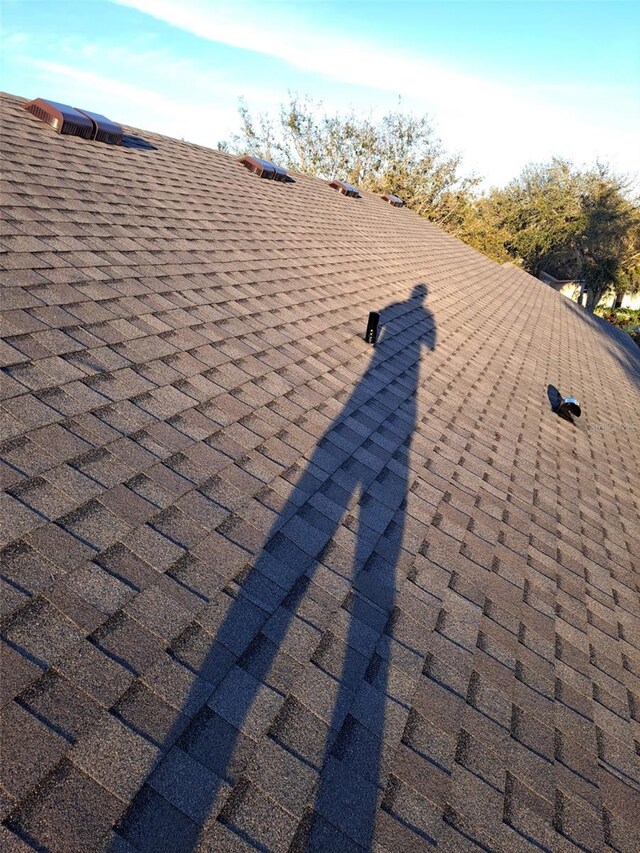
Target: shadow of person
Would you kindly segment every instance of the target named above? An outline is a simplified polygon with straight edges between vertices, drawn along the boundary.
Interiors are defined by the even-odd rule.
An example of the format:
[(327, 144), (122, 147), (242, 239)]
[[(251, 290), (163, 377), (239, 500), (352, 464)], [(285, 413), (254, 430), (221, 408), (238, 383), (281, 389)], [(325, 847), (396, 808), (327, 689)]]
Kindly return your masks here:
[[(133, 800), (116, 831), (141, 851), (189, 851), (215, 843), (215, 804), (242, 785), (242, 745), (248, 737), (265, 734), (302, 762), (305, 769), (304, 816), (298, 829), (297, 849), (338, 850), (351, 846), (370, 847), (379, 795), (384, 782), (380, 777), (394, 608), (398, 573), (402, 571), (402, 541), (409, 480), (409, 450), (417, 416), (417, 392), (422, 349), (435, 349), (436, 329), (433, 316), (424, 303), (428, 288), (420, 283), (406, 301), (389, 305), (380, 313), (379, 338), (367, 369), (317, 446), (234, 598), (219, 621), (215, 640), (196, 671), (211, 689), (195, 704), (191, 695), (184, 703), (185, 711), (164, 741), (162, 761)], [(333, 576), (344, 600), (335, 599), (327, 621), (317, 615), (328, 610), (316, 601), (320, 587), (312, 583), (320, 565)], [(316, 726), (295, 743), (292, 720), (303, 706), (315, 713)], [(233, 829), (235, 808), (232, 795), (221, 810), (220, 821)], [(294, 660), (298, 652), (302, 662), (288, 672), (281, 659)], [(194, 760), (188, 770), (183, 754)], [(314, 643), (306, 652), (305, 637)], [(192, 719), (181, 731), (186, 714)], [(176, 807), (168, 807), (161, 794)]]

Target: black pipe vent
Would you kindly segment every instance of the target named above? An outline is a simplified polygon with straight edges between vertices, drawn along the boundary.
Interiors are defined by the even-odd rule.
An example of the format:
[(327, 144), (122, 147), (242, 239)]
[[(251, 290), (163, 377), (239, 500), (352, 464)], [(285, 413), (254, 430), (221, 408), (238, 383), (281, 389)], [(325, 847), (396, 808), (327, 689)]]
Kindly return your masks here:
[(103, 115), (76, 108), (81, 114), (89, 118), (93, 126), (93, 133), (91, 139), (108, 144), (121, 144), (123, 136), (122, 128), (117, 124), (113, 122)]
[(344, 195), (356, 198), (360, 198), (360, 194), (357, 188), (348, 183), (336, 180), (334, 180), (329, 183), (330, 187), (335, 189)]
[(38, 119), (47, 124), (56, 132), (60, 134), (73, 135), (87, 139), (91, 139), (93, 135), (93, 124), (90, 118), (70, 106), (39, 98), (24, 104), (24, 108)]
[(260, 177), (270, 180), (274, 180), (282, 182), (287, 182), (290, 180), (285, 169), (272, 162), (256, 157), (247, 155), (239, 158), (239, 161), (248, 169)]
[(400, 207), (404, 206), (404, 201), (397, 196), (392, 194), (386, 194), (382, 196), (382, 199), (391, 205), (396, 207)]

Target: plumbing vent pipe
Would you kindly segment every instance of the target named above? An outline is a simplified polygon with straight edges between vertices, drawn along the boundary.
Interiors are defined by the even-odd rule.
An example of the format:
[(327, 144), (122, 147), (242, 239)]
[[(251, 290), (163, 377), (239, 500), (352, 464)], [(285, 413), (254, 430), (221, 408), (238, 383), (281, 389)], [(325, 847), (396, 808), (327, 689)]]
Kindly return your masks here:
[(344, 195), (356, 198), (360, 198), (360, 194), (357, 188), (345, 182), (334, 180), (329, 183), (330, 187), (337, 190)]
[(579, 418), (581, 414), (581, 408), (577, 399), (572, 397), (563, 397), (559, 390), (554, 385), (550, 384), (547, 387), (547, 394), (552, 411), (561, 417), (572, 422), (574, 416)]
[(374, 345), (374, 347), (377, 341), (379, 320), (380, 316), (379, 312), (373, 311), (369, 313), (365, 336), (365, 341)]
[(577, 399), (571, 397), (561, 398), (560, 404), (557, 409), (558, 414), (564, 417), (571, 416), (580, 417), (581, 413), (581, 408)]

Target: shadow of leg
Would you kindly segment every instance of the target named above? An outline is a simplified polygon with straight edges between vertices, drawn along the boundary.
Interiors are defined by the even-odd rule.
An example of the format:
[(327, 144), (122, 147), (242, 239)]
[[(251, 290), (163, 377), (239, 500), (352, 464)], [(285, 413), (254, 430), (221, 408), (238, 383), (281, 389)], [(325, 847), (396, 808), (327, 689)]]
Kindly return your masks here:
[(395, 487), (376, 498), (366, 493), (361, 504), (359, 538), (371, 529), (384, 530), (373, 552), (354, 580), (342, 670), (339, 674), (339, 688), (331, 725), (335, 738), (329, 739), (315, 800), (314, 813), (310, 820), (304, 846), (307, 851), (331, 850), (370, 849), (374, 831), (377, 807), (384, 788), (386, 774), (382, 772), (387, 707), (395, 701), (388, 691), (397, 566), (402, 540), (406, 485), (399, 476)]

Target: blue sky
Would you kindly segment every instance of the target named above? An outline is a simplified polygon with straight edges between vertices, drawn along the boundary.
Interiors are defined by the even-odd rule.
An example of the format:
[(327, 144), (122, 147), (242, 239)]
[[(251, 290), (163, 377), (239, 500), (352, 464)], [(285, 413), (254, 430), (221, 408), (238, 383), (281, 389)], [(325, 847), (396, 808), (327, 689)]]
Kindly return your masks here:
[(400, 94), (405, 111), (429, 114), (447, 149), (463, 154), (465, 168), (483, 176), (488, 184), (504, 184), (526, 164), (560, 154), (582, 165), (598, 158), (625, 172), (640, 173), (640, 2), (546, 2), (542, 0), (418, 2), (295, 2), (191, 0), (82, 0), (76, 3), (53, 0), (2, 0), (1, 89), (28, 97), (46, 97), (104, 113), (116, 121), (213, 146), (237, 128), (237, 99), (243, 94), (253, 110), (273, 112), (291, 89), (323, 100), (329, 110), (355, 109), (376, 115), (396, 106)]

